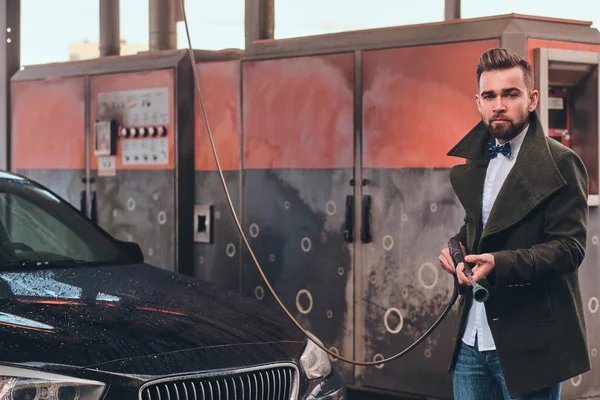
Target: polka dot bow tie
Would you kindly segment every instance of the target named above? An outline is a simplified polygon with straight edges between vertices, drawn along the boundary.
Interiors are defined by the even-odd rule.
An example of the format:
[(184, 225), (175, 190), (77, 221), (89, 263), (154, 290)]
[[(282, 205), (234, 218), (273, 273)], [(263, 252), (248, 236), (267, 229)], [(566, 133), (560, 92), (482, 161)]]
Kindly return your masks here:
[(488, 151), (489, 155), (492, 159), (496, 157), (498, 153), (500, 153), (510, 159), (512, 154), (511, 151), (511, 146), (509, 142), (506, 143), (502, 145), (498, 145), (488, 144)]

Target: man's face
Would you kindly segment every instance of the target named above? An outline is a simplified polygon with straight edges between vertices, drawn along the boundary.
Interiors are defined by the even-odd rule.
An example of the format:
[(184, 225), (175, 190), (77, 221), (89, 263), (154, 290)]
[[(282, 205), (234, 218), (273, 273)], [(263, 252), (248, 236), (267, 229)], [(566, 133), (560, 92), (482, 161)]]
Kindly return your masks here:
[(483, 121), (493, 136), (503, 143), (517, 136), (524, 128), (528, 121), (529, 112), (535, 110), (540, 95), (535, 89), (529, 94), (526, 86), (523, 71), (519, 66), (504, 70), (484, 71), (480, 77), (479, 92), (476, 98), (477, 105)]

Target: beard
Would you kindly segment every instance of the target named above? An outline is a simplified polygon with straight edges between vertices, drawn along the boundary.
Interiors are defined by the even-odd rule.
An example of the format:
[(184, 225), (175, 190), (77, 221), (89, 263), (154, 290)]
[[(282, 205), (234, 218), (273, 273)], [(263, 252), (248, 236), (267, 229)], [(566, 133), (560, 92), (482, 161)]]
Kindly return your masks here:
[(494, 116), (489, 120), (484, 122), (490, 133), (493, 136), (497, 139), (505, 141), (508, 141), (517, 136), (524, 128), (528, 122), (528, 114), (526, 113), (523, 117), (516, 122), (505, 117), (499, 117), (502, 118), (506, 118), (503, 123), (493, 123), (493, 119), (500, 116)]

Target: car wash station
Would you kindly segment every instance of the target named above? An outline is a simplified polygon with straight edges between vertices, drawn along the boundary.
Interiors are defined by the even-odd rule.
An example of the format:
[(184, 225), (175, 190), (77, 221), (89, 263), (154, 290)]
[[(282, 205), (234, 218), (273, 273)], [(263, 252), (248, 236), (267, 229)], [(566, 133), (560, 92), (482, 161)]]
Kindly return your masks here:
[[(517, 52), (532, 64), (540, 97), (537, 112), (548, 135), (576, 151), (589, 172), (589, 227), (586, 252), (579, 274), (592, 370), (562, 383), (562, 399), (600, 398), (600, 242), (599, 99), (600, 33), (590, 22), (517, 14), (461, 19), (461, 0), (445, 0), (445, 21), (284, 39), (274, 39), (274, 0), (245, 0), (245, 48), (216, 50), (176, 48), (176, 25), (184, 20), (179, 0), (149, 0), (149, 51), (120, 55), (119, 0), (100, 0), (99, 58), (34, 65), (20, 64), (21, 0), (0, 0), (0, 168), (44, 185), (117, 240), (138, 243), (145, 262), (159, 269), (210, 283), (221, 293), (236, 293), (287, 319), (257, 268), (254, 258), (293, 317), (332, 352), (353, 360), (376, 363), (407, 348), (434, 324), (450, 301), (454, 287), (453, 278), (441, 269), (437, 257), (463, 222), (464, 212), (449, 182), (450, 168), (464, 161), (446, 154), (481, 118), (474, 101), (476, 64), (483, 50), (499, 46)], [(452, 399), (452, 376), (448, 372), (458, 322), (457, 303), (439, 326), (406, 356), (385, 364), (358, 366), (328, 356), (351, 398)], [(214, 384), (215, 398), (256, 398), (231, 395), (245, 389), (244, 378)], [(211, 398), (191, 395), (199, 386), (181, 384), (178, 395), (161, 398)], [(224, 190), (205, 121), (210, 127), (228, 193)], [(285, 387), (278, 370), (273, 376), (275, 387)], [(206, 116), (199, 98), (194, 74), (198, 75)], [(237, 228), (238, 217), (252, 253)]]

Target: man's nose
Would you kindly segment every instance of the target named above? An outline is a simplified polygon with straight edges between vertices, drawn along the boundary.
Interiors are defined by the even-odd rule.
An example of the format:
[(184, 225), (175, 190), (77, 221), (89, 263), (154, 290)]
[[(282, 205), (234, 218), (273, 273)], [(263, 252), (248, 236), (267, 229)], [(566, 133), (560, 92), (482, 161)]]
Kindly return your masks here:
[(493, 110), (495, 113), (504, 112), (506, 111), (506, 106), (502, 97), (500, 96), (499, 95), (496, 99), (495, 103), (493, 106)]

